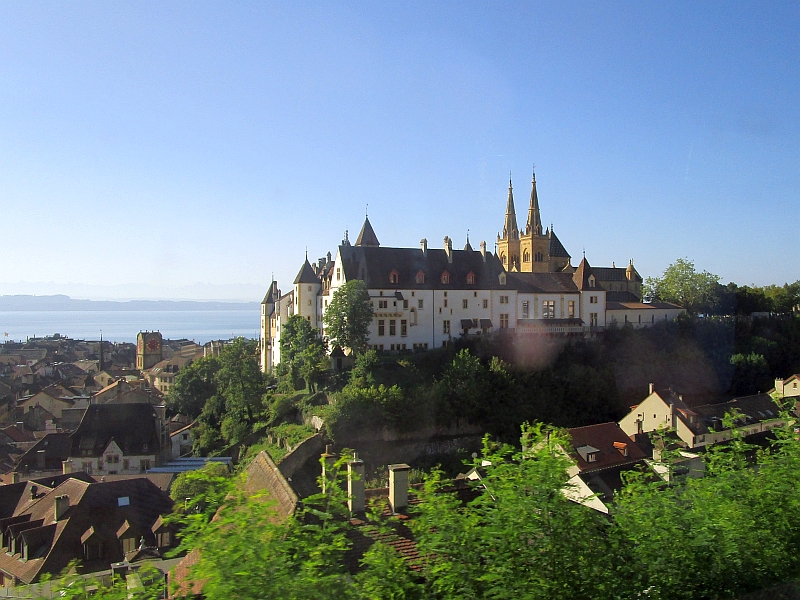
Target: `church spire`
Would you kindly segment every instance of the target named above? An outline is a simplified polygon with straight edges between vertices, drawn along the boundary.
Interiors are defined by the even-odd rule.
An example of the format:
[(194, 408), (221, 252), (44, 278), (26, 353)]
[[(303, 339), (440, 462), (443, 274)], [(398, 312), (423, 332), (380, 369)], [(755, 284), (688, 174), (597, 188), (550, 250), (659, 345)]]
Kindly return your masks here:
[(510, 174), (507, 206), (502, 237), (504, 239), (519, 239), (519, 233), (516, 220), (516, 216), (513, 197), (513, 189)]
[(532, 188), (528, 216), (525, 233), (528, 234), (542, 235), (542, 226), (535, 176), (535, 170), (532, 177)]

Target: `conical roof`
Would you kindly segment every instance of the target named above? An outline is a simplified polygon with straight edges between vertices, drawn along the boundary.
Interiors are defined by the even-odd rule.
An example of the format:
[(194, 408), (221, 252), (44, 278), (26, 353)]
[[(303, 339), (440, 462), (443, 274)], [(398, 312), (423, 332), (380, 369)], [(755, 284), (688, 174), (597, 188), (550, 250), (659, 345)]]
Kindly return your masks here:
[(368, 217), (366, 217), (360, 233), (358, 237), (355, 245), (365, 247), (379, 247), (380, 243), (369, 221)]
[(310, 283), (319, 284), (320, 281), (310, 264), (307, 258), (294, 281), (294, 284), (303, 283)]
[(585, 257), (584, 257), (579, 265), (573, 274), (573, 281), (580, 291), (591, 289), (595, 289), (596, 286), (589, 286), (589, 277), (593, 275), (591, 267)]
[(552, 229), (550, 229), (548, 233), (549, 242), (548, 247), (548, 252), (550, 257), (554, 257), (571, 258), (571, 257), (562, 244)]
[(465, 251), (473, 251), (473, 247), (472, 249), (469, 239), (469, 236), (467, 236), (465, 247), (462, 249)]

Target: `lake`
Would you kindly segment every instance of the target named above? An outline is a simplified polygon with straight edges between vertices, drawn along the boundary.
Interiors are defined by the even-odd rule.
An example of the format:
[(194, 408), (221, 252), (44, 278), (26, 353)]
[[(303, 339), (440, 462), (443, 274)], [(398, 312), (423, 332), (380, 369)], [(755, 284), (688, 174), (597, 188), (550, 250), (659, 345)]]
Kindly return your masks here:
[(56, 333), (75, 339), (98, 340), (101, 332), (105, 341), (135, 343), (137, 332), (146, 330), (160, 331), (165, 339), (189, 339), (201, 344), (212, 340), (236, 337), (259, 338), (260, 316), (258, 308), (250, 310), (138, 311), (0, 311), (0, 342), (13, 340), (24, 341), (29, 337), (42, 337)]

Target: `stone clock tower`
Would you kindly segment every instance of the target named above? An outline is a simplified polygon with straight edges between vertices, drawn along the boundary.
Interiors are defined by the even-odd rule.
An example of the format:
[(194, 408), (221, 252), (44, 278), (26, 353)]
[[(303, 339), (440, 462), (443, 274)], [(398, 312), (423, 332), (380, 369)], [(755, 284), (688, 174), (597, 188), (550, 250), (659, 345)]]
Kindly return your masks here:
[(139, 370), (148, 370), (162, 360), (162, 335), (158, 332), (139, 332), (137, 336), (137, 344), (136, 367)]

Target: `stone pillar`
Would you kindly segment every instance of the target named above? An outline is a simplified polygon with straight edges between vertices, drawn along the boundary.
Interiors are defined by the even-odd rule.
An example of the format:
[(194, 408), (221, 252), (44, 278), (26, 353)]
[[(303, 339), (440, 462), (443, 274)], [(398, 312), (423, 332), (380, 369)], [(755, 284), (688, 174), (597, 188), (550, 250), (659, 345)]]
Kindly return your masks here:
[[(335, 456), (331, 451), (331, 445), (326, 445), (325, 453), (322, 454), (323, 461), (322, 462), (322, 493), (326, 493), (328, 484), (331, 477), (334, 461), (335, 463)], [(334, 484), (336, 482), (330, 482)]]

